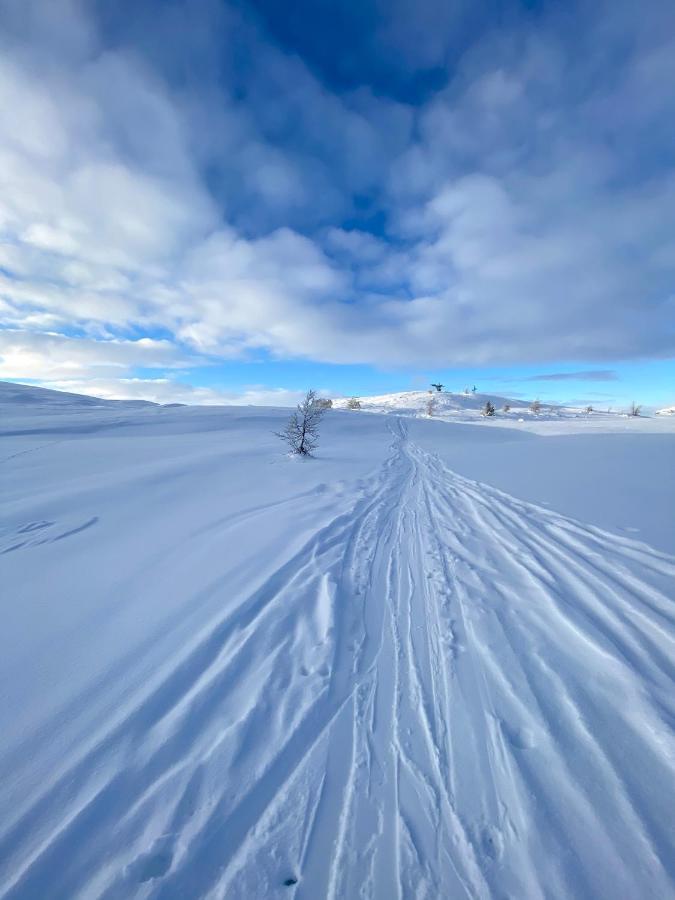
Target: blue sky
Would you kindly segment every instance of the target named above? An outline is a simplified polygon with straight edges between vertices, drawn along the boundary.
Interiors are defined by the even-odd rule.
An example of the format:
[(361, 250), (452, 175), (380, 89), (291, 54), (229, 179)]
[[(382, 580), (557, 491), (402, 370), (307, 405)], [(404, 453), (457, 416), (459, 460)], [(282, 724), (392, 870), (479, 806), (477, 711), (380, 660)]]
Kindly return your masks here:
[(360, 2), (175, 0), (3, 0), (0, 14), (0, 377), (108, 396), (207, 402), (292, 403), (308, 385), (335, 395), (377, 393), (425, 386), (432, 377), (460, 391), (467, 383), (496, 394), (615, 406), (634, 400), (657, 406), (675, 402), (675, 18), (670, 0), (574, 2), (507, 0), (364, 0)]

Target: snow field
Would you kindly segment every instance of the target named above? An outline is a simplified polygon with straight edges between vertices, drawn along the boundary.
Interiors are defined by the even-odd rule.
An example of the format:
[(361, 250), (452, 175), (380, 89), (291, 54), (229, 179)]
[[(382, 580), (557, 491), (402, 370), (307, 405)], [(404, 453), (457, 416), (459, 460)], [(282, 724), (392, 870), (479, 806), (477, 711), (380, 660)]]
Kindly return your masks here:
[[(675, 558), (625, 534), (609, 532), (516, 497), (448, 468), (446, 438), (458, 426), (338, 412), (327, 416), (319, 458), (306, 462), (285, 459), (271, 434), (283, 411), (124, 410), (81, 410), (14, 413), (7, 423), (0, 575), (9, 600), (0, 656), (3, 702), (0, 706), (0, 896), (4, 898), (367, 897), (666, 897), (675, 885), (671, 810), (674, 805), (673, 687)], [(519, 444), (526, 458), (540, 439), (523, 437)]]

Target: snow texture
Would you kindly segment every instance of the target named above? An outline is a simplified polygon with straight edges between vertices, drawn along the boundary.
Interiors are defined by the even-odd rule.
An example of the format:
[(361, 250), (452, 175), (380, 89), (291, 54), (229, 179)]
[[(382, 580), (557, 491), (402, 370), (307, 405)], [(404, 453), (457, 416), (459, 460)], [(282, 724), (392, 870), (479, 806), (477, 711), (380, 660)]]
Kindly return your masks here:
[[(46, 398), (37, 389), (0, 385), (2, 508), (0, 543), (3, 625), (0, 635), (0, 898), (82, 898), (470, 898), (669, 897), (675, 891), (673, 693), (675, 563), (672, 512), (659, 548), (637, 539), (664, 526), (643, 492), (652, 479), (672, 499), (674, 420), (594, 424), (586, 434), (571, 414), (569, 433), (539, 434), (507, 423), (453, 424), (417, 419), (411, 398), (399, 399), (400, 414), (328, 411), (316, 460), (287, 459), (275, 435), (289, 411), (254, 408), (169, 408)], [(624, 486), (625, 508), (572, 489), (579, 466), (602, 474), (596, 445), (642, 474)], [(526, 467), (533, 482), (560, 481), (570, 497), (565, 513), (504, 489), (503, 482), (518, 483)], [(554, 460), (573, 459), (552, 480), (546, 447)], [(627, 510), (642, 532), (625, 528)], [(485, 401), (475, 396), (468, 422)]]

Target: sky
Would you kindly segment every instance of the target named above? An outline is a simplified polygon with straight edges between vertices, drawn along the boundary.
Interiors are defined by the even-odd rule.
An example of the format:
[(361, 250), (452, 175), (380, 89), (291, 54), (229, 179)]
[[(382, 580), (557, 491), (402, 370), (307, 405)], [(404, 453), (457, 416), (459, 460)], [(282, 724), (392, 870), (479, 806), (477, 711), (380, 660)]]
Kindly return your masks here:
[(109, 397), (140, 397), (164, 402), (293, 404), (309, 386), (332, 396), (419, 389), (438, 379), (454, 391), (475, 385), (484, 393), (614, 407), (634, 401), (655, 406), (675, 403), (675, 13), (671, 0), (339, 0), (232, 0), (0, 0), (0, 378)]

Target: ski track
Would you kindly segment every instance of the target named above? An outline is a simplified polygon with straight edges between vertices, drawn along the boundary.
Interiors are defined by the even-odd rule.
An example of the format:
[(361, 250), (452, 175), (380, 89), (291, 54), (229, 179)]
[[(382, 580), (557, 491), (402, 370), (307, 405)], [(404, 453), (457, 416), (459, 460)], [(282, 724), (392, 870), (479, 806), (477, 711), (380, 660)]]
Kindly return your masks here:
[(393, 449), (367, 497), (319, 531), (298, 553), (212, 627), (160, 681), (135, 699), (22, 807), (0, 835), (0, 895), (4, 898), (165, 898), (290, 896), (300, 898), (667, 897), (675, 890), (673, 832), (673, 631), (672, 590), (675, 560), (635, 541), (607, 534), (454, 474), (433, 456), (408, 441), (404, 421), (392, 421)]

